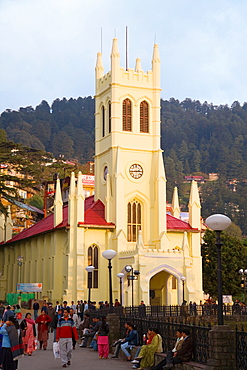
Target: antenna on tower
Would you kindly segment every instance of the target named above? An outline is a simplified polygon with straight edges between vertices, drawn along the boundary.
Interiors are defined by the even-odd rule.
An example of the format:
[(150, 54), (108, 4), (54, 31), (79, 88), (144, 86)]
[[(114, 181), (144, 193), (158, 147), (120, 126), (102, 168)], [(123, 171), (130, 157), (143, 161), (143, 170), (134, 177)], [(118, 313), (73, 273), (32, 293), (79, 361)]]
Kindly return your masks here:
[(103, 40), (102, 33), (102, 26), (101, 29), (101, 55), (102, 53), (102, 47), (103, 49), (102, 45), (103, 43), (102, 38)]
[(128, 28), (126, 25), (126, 70), (128, 70)]
[(154, 40), (154, 44), (156, 44), (156, 34), (155, 32)]
[(114, 28), (114, 38), (116, 38), (116, 28)]

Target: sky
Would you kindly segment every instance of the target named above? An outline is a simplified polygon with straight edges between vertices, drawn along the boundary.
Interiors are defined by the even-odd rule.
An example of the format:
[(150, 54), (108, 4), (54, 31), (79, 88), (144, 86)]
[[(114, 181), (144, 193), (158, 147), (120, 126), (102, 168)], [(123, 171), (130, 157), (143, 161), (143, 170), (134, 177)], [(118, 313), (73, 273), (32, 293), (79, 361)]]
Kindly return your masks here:
[(128, 66), (134, 69), (136, 57), (141, 58), (142, 68), (146, 71), (151, 69), (152, 50), (154, 42), (159, 44), (161, 63), (161, 98), (166, 99), (175, 98), (181, 101), (188, 98), (216, 104), (231, 104), (237, 100), (242, 104), (247, 101), (247, 0), (209, 0), (205, 1), (195, 0), (110, 0), (0, 0), (0, 113), (7, 109), (17, 110), (21, 107), (31, 106), (36, 107), (44, 99), (50, 104), (57, 98), (76, 98), (94, 95), (95, 76), (94, 71), (97, 52), (101, 51), (101, 28), (103, 61), (105, 73), (109, 71), (111, 46), (113, 37), (118, 37), (121, 60), (121, 66), (125, 68), (125, 27), (128, 26)]

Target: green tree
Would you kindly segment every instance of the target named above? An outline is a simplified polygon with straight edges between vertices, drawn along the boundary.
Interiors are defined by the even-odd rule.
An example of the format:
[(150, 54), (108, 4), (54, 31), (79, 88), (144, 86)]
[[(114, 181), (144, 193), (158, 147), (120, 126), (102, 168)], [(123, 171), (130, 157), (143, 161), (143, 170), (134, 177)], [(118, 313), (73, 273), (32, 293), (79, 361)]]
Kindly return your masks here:
[(3, 198), (7, 200), (12, 201), (18, 198), (18, 189), (23, 189), (34, 186), (36, 183), (40, 184), (44, 165), (46, 162), (51, 160), (51, 156), (49, 154), (39, 150), (22, 146), (22, 145), (11, 142), (2, 142), (0, 145), (0, 163), (7, 166), (7, 172), (4, 168), (0, 174), (0, 212), (7, 214), (6, 213), (6, 208), (3, 204)]
[[(223, 232), (221, 236), (222, 240), (222, 273), (223, 295), (231, 295), (235, 298), (241, 296), (240, 278), (238, 274), (239, 269), (247, 265), (247, 247), (243, 244), (241, 240), (234, 237)], [(203, 286), (204, 292), (214, 298), (217, 298), (217, 252), (215, 244), (216, 240), (216, 235), (214, 231), (206, 230), (203, 240), (202, 248), (203, 274)]]

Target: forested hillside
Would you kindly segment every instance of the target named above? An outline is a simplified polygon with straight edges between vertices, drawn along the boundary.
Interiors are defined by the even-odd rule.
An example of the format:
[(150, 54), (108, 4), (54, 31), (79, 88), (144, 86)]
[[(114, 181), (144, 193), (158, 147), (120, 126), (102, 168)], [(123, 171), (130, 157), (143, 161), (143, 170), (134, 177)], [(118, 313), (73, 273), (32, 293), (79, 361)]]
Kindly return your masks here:
[[(215, 182), (209, 182), (201, 186), (201, 191), (204, 217), (215, 211), (227, 213), (242, 229), (247, 235), (247, 227), (244, 222), (247, 213), (247, 102), (241, 106), (238, 102), (234, 102), (231, 107), (226, 105), (218, 106), (189, 99), (180, 102), (172, 98), (168, 101), (161, 100), (161, 116), (162, 124), (161, 131), (162, 135), (161, 144), (164, 154), (165, 164), (168, 182), (168, 198), (170, 202), (173, 186), (178, 185), (182, 204), (186, 204), (188, 200), (188, 185), (183, 183), (183, 176), (198, 173), (208, 174), (212, 172), (219, 173), (219, 180)], [(6, 131), (8, 140), (34, 148), (43, 149), (52, 153), (57, 157), (61, 154), (67, 159), (76, 159), (82, 163), (93, 159), (94, 151), (94, 99), (90, 97), (76, 99), (56, 99), (50, 107), (47, 102), (43, 100), (36, 108), (30, 107), (20, 108), (18, 112), (7, 110), (0, 115), (0, 128)], [(234, 193), (227, 184), (231, 179), (236, 179), (236, 187)]]

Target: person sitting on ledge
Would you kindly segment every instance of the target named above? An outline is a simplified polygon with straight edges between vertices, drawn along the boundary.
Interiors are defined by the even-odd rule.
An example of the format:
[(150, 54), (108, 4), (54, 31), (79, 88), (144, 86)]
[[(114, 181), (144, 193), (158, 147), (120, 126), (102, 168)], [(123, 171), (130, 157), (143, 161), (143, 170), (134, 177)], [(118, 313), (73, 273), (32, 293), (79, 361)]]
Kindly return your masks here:
[(182, 328), (178, 328), (176, 331), (176, 335), (177, 339), (175, 343), (174, 348), (170, 351), (167, 352), (167, 357), (155, 366), (150, 369), (153, 370), (162, 370), (164, 366), (165, 366), (167, 362), (167, 358), (171, 359), (172, 358), (174, 353), (178, 351), (178, 350), (182, 348), (183, 339), (183, 335), (182, 334), (183, 330)]
[(154, 356), (156, 352), (159, 353), (163, 352), (162, 343), (162, 338), (160, 334), (159, 333), (158, 329), (154, 328), (148, 330), (149, 336), (153, 336), (150, 344), (144, 345), (142, 346), (139, 354), (132, 363), (135, 364), (132, 368), (137, 369), (137, 368), (144, 369), (144, 368), (153, 366), (154, 362)]
[(187, 361), (190, 361), (192, 357), (193, 350), (193, 346), (192, 339), (190, 335), (190, 330), (186, 328), (184, 328), (182, 332), (183, 338), (182, 344), (182, 348), (173, 353), (173, 357), (171, 352), (169, 357), (167, 353), (166, 364), (163, 368), (164, 369), (173, 367), (173, 365)]
[(121, 348), (122, 350), (125, 354), (127, 358), (127, 361), (131, 361), (131, 356), (129, 352), (128, 351), (129, 348), (133, 348), (132, 347), (137, 345), (138, 343), (138, 334), (137, 330), (135, 330), (134, 326), (132, 323), (128, 323), (127, 326), (127, 328), (129, 331), (128, 335), (122, 341)]

